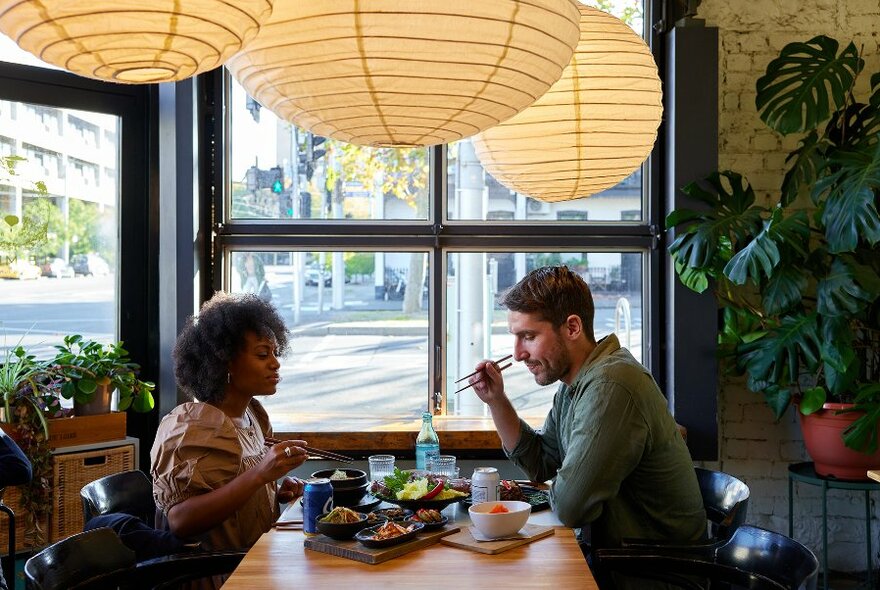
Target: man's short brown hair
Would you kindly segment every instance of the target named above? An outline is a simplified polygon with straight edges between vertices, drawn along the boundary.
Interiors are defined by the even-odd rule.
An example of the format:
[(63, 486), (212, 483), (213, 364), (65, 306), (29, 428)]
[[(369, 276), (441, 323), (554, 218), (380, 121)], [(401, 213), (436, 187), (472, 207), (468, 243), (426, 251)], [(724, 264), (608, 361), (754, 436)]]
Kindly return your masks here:
[(516, 284), (501, 295), (500, 303), (509, 310), (523, 313), (538, 314), (543, 320), (548, 321), (556, 328), (561, 327), (572, 313), (580, 317), (585, 334), (590, 342), (595, 342), (593, 327), (595, 309), (590, 289), (585, 280), (566, 266), (548, 266), (533, 270)]

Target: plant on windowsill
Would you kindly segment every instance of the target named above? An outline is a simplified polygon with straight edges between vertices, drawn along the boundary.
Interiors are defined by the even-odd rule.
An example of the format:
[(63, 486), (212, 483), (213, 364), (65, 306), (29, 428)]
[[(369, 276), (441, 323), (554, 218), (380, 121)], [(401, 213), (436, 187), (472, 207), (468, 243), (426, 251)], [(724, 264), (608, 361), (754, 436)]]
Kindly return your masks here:
[(74, 414), (82, 415), (110, 412), (110, 396), (114, 390), (119, 393), (118, 410), (124, 411), (130, 408), (138, 412), (149, 412), (155, 407), (152, 392), (155, 387), (154, 383), (137, 379), (141, 366), (131, 361), (121, 342), (105, 344), (84, 338), (80, 335), (69, 335), (64, 337), (64, 344), (55, 346), (58, 352), (49, 364), (53, 371), (60, 376), (59, 392), (62, 397), (74, 400)]
[[(797, 148), (790, 153), (778, 201), (767, 208), (756, 203), (754, 190), (740, 174), (730, 171), (712, 173), (704, 183), (692, 183), (681, 190), (704, 205), (702, 210), (678, 209), (667, 217), (667, 228), (678, 228), (669, 250), (682, 283), (701, 293), (712, 282), (724, 315), (719, 337), (720, 353), (731, 371), (746, 375), (750, 390), (762, 393), (778, 420), (793, 401), (798, 405), (807, 448), (819, 472), (840, 477), (865, 479), (864, 466), (834, 471), (818, 458), (839, 436), (828, 442), (814, 441), (806, 429), (813, 416), (847, 417), (843, 440), (846, 446), (841, 453), (866, 458), (877, 450), (880, 407), (880, 216), (877, 209), (880, 186), (880, 73), (872, 75), (867, 103), (855, 99), (855, 85), (864, 63), (852, 42), (838, 54), (838, 42), (825, 36), (786, 45), (757, 82), (756, 106), (764, 123), (779, 134), (804, 133)], [(821, 410), (827, 402), (850, 402), (848, 413)]]

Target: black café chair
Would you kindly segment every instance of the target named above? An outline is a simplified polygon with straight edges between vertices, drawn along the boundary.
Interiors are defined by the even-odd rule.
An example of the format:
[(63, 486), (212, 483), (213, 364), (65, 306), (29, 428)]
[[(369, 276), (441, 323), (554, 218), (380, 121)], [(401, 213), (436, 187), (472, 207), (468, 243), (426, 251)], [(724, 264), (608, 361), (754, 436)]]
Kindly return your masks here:
[(137, 470), (133, 470), (106, 476), (85, 485), (80, 492), (83, 509), (83, 522), (85, 523), (97, 516), (113, 513), (123, 513), (132, 515), (153, 527), (155, 519), (155, 505), (152, 494), (152, 483), (144, 472)]
[(137, 562), (134, 551), (128, 549), (110, 528), (99, 528), (74, 535), (54, 544), (27, 560), (25, 567), (26, 589), (31, 590), (109, 590), (120, 587), (126, 590), (166, 590), (177, 587), (181, 583), (206, 577), (231, 573), (244, 557), (246, 551), (234, 551), (205, 553), (193, 552), (168, 556)]
[(600, 550), (596, 552), (605, 571), (632, 577), (662, 581), (687, 590), (704, 590), (708, 588), (723, 588), (757, 590), (816, 590), (819, 560), (808, 548), (785, 535), (750, 525), (741, 525), (729, 539), (719, 541), (696, 550), (692, 547), (656, 546), (651, 551), (632, 554), (626, 549)]
[(709, 532), (710, 539), (728, 539), (746, 519), (750, 491), (747, 485), (736, 477), (726, 473), (696, 467), (695, 470), (708, 520)]
[[(720, 540), (728, 539), (746, 519), (750, 491), (747, 485), (737, 478), (727, 473), (694, 467), (707, 517), (707, 528), (708, 540), (694, 545), (697, 547)], [(670, 543), (659, 540), (635, 539), (624, 539), (623, 546), (632, 550), (641, 549), (647, 550), (654, 546), (665, 546)]]

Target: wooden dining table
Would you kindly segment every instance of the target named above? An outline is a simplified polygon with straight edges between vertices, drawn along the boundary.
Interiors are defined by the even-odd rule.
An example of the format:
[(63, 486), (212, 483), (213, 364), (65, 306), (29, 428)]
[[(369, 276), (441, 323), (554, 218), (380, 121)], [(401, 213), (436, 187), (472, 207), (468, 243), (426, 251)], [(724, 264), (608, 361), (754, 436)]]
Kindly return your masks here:
[[(359, 590), (366, 588), (445, 588), (452, 590), (508, 586), (518, 589), (538, 588), (599, 590), (578, 544), (573, 530), (562, 526), (550, 509), (531, 514), (529, 524), (554, 525), (554, 534), (496, 554), (486, 554), (437, 543), (377, 564), (370, 564), (304, 548), (305, 536), (301, 530), (274, 529), (264, 534), (251, 549), (224, 585), (223, 590), (289, 590), (293, 588), (325, 588)], [(466, 506), (457, 503), (442, 512), (464, 530), (470, 523)]]

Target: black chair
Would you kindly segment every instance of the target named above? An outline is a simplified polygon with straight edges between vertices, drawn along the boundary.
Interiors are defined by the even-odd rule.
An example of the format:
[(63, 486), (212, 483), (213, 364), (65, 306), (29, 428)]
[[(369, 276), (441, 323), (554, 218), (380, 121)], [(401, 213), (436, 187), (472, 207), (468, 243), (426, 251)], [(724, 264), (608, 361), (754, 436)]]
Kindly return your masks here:
[(94, 517), (111, 513), (125, 513), (139, 518), (152, 527), (155, 521), (155, 505), (152, 494), (152, 483), (144, 472), (137, 470), (132, 470), (106, 476), (85, 485), (80, 492), (83, 508), (83, 522), (86, 523)]
[(750, 590), (816, 590), (819, 561), (810, 550), (798, 542), (782, 534), (749, 525), (742, 525), (727, 539), (705, 546), (698, 550), (693, 547), (657, 546), (649, 552), (632, 552), (627, 549), (603, 549), (595, 552), (605, 571), (630, 577), (662, 581), (687, 590), (704, 590), (708, 588), (744, 588)]
[(4, 503), (3, 498), (6, 488), (0, 488), (0, 511), (6, 514), (8, 518), (8, 550), (7, 555), (2, 558), (2, 570), (5, 581), (14, 588), (15, 574), (16, 538), (16, 529), (15, 514), (11, 507)]
[(728, 539), (746, 519), (750, 491), (747, 485), (737, 478), (724, 472), (714, 471), (697, 467), (695, 470), (709, 524), (709, 536), (713, 539)]
[(112, 530), (103, 528), (80, 533), (53, 544), (28, 560), (25, 565), (26, 587), (30, 590), (108, 590), (121, 587), (127, 590), (166, 590), (177, 587), (181, 583), (210, 576), (230, 574), (244, 557), (246, 551), (237, 551), (202, 553), (195, 552), (161, 557), (136, 563), (134, 552), (127, 548)]
[(124, 546), (117, 536), (112, 530), (104, 528), (76, 534), (49, 546), (26, 561), (24, 569), (27, 589), (32, 590), (65, 590), (106, 589), (115, 587), (115, 580), (120, 571), (134, 568), (136, 564), (135, 553)]
[[(729, 538), (737, 528), (745, 522), (750, 492), (748, 487), (745, 483), (733, 476), (723, 472), (709, 470), (697, 467), (695, 470), (707, 518), (707, 526), (708, 540), (694, 545), (698, 547)], [(671, 544), (662, 540), (644, 539), (624, 539), (623, 546), (634, 550), (639, 548), (647, 550), (654, 546), (666, 546)]]

